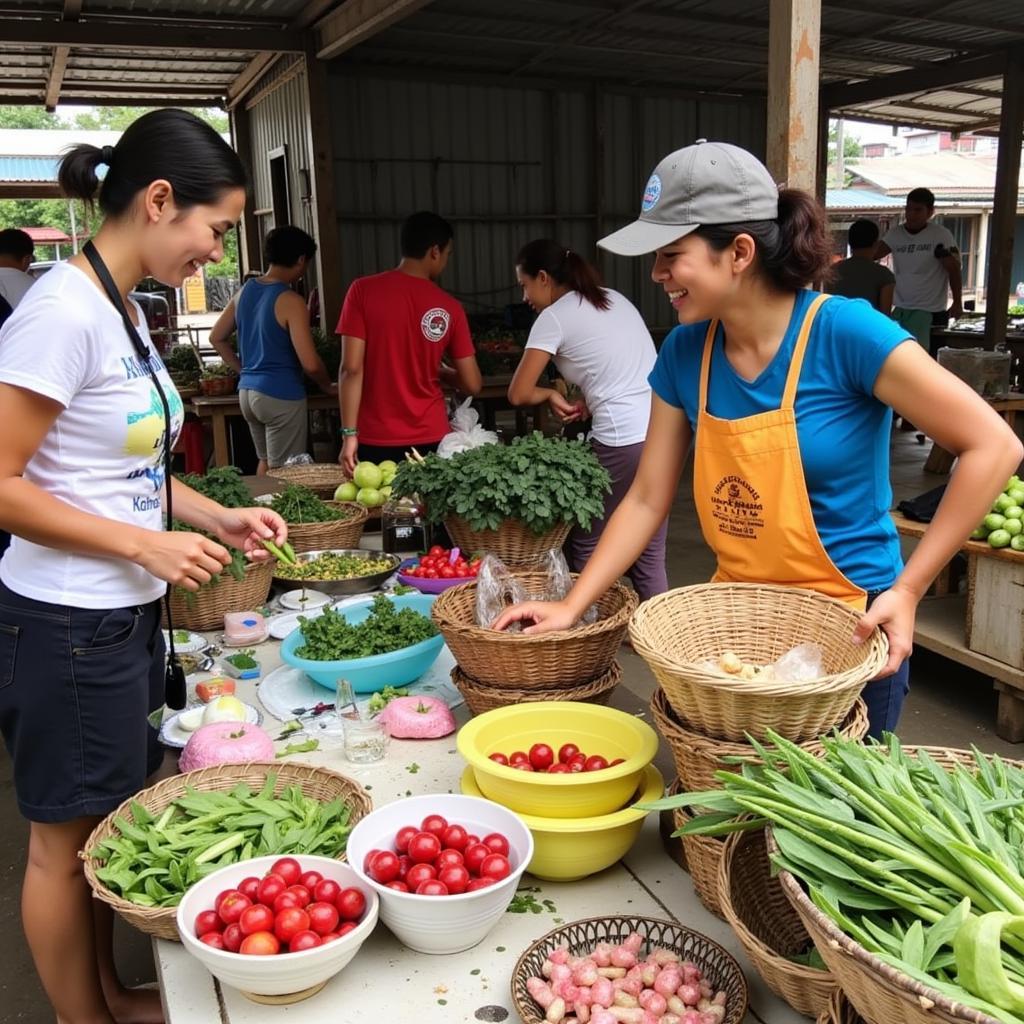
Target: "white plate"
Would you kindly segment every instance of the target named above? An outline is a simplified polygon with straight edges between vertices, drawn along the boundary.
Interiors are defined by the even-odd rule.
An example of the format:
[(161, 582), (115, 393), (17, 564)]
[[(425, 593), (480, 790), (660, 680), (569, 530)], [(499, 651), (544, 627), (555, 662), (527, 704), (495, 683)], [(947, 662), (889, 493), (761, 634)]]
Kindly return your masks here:
[[(194, 653), (205, 649), (208, 645), (207, 639), (200, 634), (186, 630), (179, 630), (177, 629), (173, 632), (187, 634), (188, 640), (184, 642), (175, 641), (175, 649), (177, 653)], [(162, 630), (165, 644), (169, 650), (170, 644), (169, 634), (167, 630)]]
[(272, 638), (282, 640), (299, 626), (299, 617), (303, 616), (309, 619), (317, 618), (329, 607), (325, 605), (307, 612), (290, 612), (274, 616), (269, 621), (269, 633)]
[(300, 611), (306, 611), (325, 606), (331, 603), (333, 599), (330, 595), (313, 589), (298, 589), (282, 594), (279, 598), (279, 603), (282, 608)]
[[(193, 705), (164, 720), (160, 732), (159, 739), (164, 745), (179, 749), (184, 747), (193, 733), (181, 728), (177, 722), (180, 715), (199, 705)], [(262, 712), (254, 706), (243, 702), (246, 712), (246, 723), (257, 725), (262, 723)]]

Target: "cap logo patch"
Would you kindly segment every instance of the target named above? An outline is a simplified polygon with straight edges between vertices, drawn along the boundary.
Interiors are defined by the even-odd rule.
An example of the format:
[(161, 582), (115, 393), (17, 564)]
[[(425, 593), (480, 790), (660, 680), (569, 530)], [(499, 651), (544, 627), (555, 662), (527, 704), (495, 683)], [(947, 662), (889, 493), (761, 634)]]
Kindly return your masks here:
[(649, 213), (657, 204), (661, 198), (662, 190), (662, 183), (658, 174), (654, 172), (651, 176), (646, 186), (642, 202), (641, 213)]

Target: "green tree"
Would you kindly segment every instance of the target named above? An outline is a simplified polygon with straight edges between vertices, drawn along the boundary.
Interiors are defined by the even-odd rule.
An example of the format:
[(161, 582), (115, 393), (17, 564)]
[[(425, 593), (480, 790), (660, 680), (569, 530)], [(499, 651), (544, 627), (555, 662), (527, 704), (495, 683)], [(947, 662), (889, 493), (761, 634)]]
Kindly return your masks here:
[(63, 126), (57, 115), (47, 112), (43, 107), (28, 105), (0, 105), (0, 129), (36, 129), (59, 128)]
[[(73, 120), (74, 127), (83, 130), (102, 130), (123, 131), (133, 122), (145, 113), (158, 108), (134, 106), (102, 106), (90, 111), (77, 114)], [(215, 108), (188, 108), (222, 134), (228, 133), (229, 128), (228, 116), (225, 112)]]

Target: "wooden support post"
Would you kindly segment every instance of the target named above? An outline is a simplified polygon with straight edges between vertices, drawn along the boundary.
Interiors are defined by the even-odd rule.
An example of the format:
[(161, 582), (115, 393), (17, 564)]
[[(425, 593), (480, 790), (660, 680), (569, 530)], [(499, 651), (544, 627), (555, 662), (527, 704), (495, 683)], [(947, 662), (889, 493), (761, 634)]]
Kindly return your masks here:
[(340, 227), (337, 216), (329, 84), (326, 62), (317, 58), (315, 50), (311, 47), (305, 54), (309, 115), (308, 122), (308, 150), (311, 160), (312, 210), (317, 239), (317, 279), (320, 292), (321, 327), (330, 336), (338, 323), (342, 303)]
[[(264, 269), (256, 217), (254, 213), (254, 204), (251, 193), (240, 223), (239, 255), (241, 262), (241, 278), (251, 271)], [(254, 186), (252, 143), (249, 111), (244, 104), (239, 104), (230, 111), (230, 120), (234, 147), (242, 162), (250, 182), (250, 187)]]
[(989, 351), (1005, 340), (1007, 324), (1007, 306), (1012, 285), (1011, 276), (1021, 160), (1022, 131), (1024, 127), (1024, 47), (1009, 53), (1004, 73), (998, 155), (997, 160), (986, 294), (985, 344)]
[(817, 170), (818, 116), (821, 0), (770, 0), (768, 75), (767, 165), (777, 181), (790, 187), (815, 191)]

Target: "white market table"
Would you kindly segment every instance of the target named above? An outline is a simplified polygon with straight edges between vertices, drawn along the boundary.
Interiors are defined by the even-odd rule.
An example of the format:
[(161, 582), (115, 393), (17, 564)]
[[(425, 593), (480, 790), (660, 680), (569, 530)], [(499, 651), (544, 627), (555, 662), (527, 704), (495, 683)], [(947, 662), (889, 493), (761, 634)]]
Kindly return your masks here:
[[(510, 998), (511, 972), (521, 952), (537, 938), (563, 923), (586, 917), (623, 913), (675, 919), (704, 933), (730, 950), (743, 966), (751, 993), (747, 1024), (796, 1024), (807, 1021), (766, 989), (744, 955), (729, 926), (702, 909), (689, 878), (667, 855), (660, 839), (657, 815), (651, 814), (627, 860), (589, 879), (560, 885), (524, 876), (522, 885), (538, 887), (537, 900), (550, 900), (557, 910), (536, 915), (506, 913), (480, 946), (460, 954), (433, 957), (404, 948), (381, 923), (351, 963), (316, 995), (295, 1005), (276, 1007), (257, 1004), (230, 987), (221, 985), (178, 943), (154, 939), (154, 957), (168, 1024), (317, 1024), (382, 1019), (404, 1024), (519, 1021)], [(463, 763), (452, 736), (432, 741), (392, 741), (385, 761), (371, 767), (349, 764), (340, 750), (316, 751), (296, 758), (342, 771), (365, 785), (377, 806), (410, 795), (458, 792)], [(279, 644), (271, 641), (256, 648), (265, 675), (280, 665)], [(241, 681), (236, 689), (241, 699), (258, 705), (258, 685)], [(264, 711), (264, 727), (275, 736), (281, 723)], [(469, 717), (464, 705), (455, 711), (460, 724)]]

